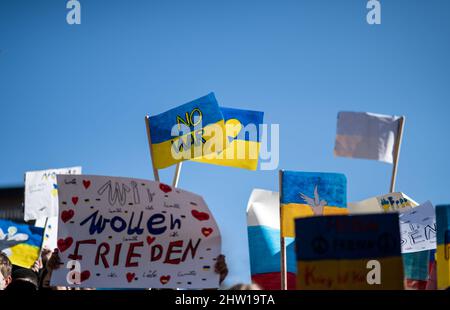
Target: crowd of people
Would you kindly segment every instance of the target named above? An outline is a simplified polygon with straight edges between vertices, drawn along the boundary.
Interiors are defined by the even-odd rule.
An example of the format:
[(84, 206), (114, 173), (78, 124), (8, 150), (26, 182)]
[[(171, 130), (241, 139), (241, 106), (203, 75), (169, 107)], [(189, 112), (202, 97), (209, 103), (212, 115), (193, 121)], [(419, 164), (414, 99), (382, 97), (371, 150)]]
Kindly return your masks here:
[[(0, 290), (13, 291), (63, 290), (74, 289), (91, 290), (97, 288), (73, 288), (61, 286), (51, 286), (50, 281), (53, 270), (60, 268), (62, 264), (60, 260), (58, 249), (52, 251), (43, 247), (40, 257), (31, 268), (24, 268), (12, 265), (6, 254), (0, 252)], [(218, 256), (215, 266), (215, 272), (219, 275), (220, 283), (222, 284), (228, 274), (228, 268), (223, 254)], [(244, 284), (236, 284), (229, 288), (232, 290), (239, 290), (250, 289), (255, 290), (260, 288), (253, 284), (248, 285)]]

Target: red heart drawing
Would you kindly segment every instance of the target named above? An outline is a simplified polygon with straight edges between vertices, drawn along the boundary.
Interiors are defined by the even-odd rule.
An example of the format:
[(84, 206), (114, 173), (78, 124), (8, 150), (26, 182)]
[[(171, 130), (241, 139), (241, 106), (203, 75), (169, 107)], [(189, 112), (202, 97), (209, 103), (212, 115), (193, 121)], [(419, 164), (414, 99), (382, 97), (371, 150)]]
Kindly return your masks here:
[(90, 275), (90, 271), (86, 270), (87, 271), (83, 271), (80, 276), (80, 281), (82, 282), (88, 279), (89, 279)]
[(148, 245), (151, 245), (154, 241), (156, 238), (157, 237), (147, 236), (147, 240), (146, 238)]
[(162, 276), (160, 277), (160, 281), (163, 285), (167, 284), (170, 280), (171, 276), (169, 275), (165, 275), (167, 276)]
[(160, 182), (160, 186), (159, 186), (161, 190), (165, 193), (171, 192), (172, 190), (172, 188), (168, 185), (161, 183)]
[(201, 231), (204, 236), (207, 237), (213, 232), (213, 229), (212, 228), (208, 228), (204, 227)]
[(85, 188), (85, 189), (89, 188), (90, 184), (91, 186), (91, 181), (87, 180), (83, 180), (83, 185)]
[(68, 210), (66, 210), (61, 213), (61, 218), (64, 223), (65, 223), (71, 219), (74, 215), (74, 210), (70, 209)]
[(135, 273), (130, 273), (130, 272), (126, 274), (126, 276), (128, 283), (132, 282), (135, 277)]
[(79, 199), (77, 196), (73, 196), (75, 197), (72, 197), (72, 202), (75, 206), (76, 205)]
[(210, 218), (208, 213), (200, 212), (196, 210), (192, 210), (191, 213), (197, 220), (202, 221), (208, 220)]
[(65, 239), (59, 239), (57, 242), (57, 246), (60, 251), (63, 252), (68, 249), (72, 245), (73, 241), (72, 237), (68, 237)]

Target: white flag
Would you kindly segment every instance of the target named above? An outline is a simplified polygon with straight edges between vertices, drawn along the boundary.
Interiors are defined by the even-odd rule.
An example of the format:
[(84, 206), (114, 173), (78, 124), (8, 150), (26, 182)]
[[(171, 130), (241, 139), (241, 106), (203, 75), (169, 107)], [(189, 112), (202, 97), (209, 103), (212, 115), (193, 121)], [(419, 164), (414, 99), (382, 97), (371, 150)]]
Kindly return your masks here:
[(389, 163), (393, 163), (394, 153), (396, 140), (398, 135), (399, 121), (401, 117), (397, 116), (382, 115), (364, 112), (338, 112), (337, 132), (334, 151), (335, 156), (370, 159)]

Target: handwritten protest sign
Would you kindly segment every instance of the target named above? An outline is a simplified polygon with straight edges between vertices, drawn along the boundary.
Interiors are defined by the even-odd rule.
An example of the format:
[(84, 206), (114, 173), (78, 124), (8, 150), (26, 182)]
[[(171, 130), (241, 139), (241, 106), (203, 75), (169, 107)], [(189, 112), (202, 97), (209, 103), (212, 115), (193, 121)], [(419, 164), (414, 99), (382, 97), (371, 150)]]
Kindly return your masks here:
[[(312, 217), (296, 219), (297, 288), (301, 290), (306, 289), (403, 289), (403, 273), (400, 241), (398, 214), (372, 214), (368, 215)], [(369, 283), (368, 276), (371, 269), (366, 266), (373, 260), (379, 261), (379, 283)]]
[(26, 172), (25, 177), (25, 200), (24, 219), (25, 221), (42, 219), (48, 217), (57, 216), (58, 198), (57, 192), (56, 175), (59, 174), (81, 174), (81, 167), (71, 167), (69, 168), (54, 169), (37, 171)]
[(425, 203), (412, 209), (408, 209), (399, 215), (400, 223), (402, 253), (411, 253), (429, 250), (436, 249), (436, 236), (437, 232), (435, 211), (432, 203), (428, 201)]
[(217, 224), (201, 196), (156, 182), (126, 178), (109, 177), (86, 175), (79, 176), (67, 175), (58, 175), (59, 203), (58, 248), (65, 267), (71, 259), (79, 262), (79, 270), (69, 273), (70, 269), (60, 268), (52, 274), (51, 285), (114, 288), (209, 288), (218, 287), (220, 277), (214, 271), (215, 260), (221, 251), (221, 238)]
[(396, 211), (400, 213), (415, 207), (419, 204), (405, 194), (400, 192), (395, 192), (379, 196), (370, 198), (362, 201), (356, 202), (352, 202), (348, 203), (348, 209), (351, 214), (382, 213), (383, 212), (392, 212)]

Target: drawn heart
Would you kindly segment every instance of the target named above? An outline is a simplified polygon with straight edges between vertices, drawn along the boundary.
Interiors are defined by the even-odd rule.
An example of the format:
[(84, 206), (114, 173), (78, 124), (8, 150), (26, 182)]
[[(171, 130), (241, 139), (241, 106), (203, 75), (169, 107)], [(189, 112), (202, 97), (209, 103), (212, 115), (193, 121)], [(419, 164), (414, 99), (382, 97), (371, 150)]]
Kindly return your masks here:
[(171, 192), (172, 191), (171, 187), (165, 184), (161, 183), (160, 182), (160, 186), (159, 186), (161, 190), (165, 193)]
[(80, 276), (80, 281), (82, 282), (88, 279), (89, 279), (90, 275), (90, 271), (86, 270), (87, 271), (83, 271)]
[(61, 213), (61, 218), (64, 223), (65, 223), (71, 219), (74, 215), (74, 210), (70, 209), (68, 210), (66, 210)]
[(83, 187), (84, 185), (85, 189), (88, 189), (91, 184), (91, 181), (87, 180), (83, 180)]
[(147, 240), (146, 238), (148, 245), (150, 245), (155, 241), (156, 237), (148, 236), (147, 235)]
[(77, 196), (73, 196), (75, 197), (72, 197), (72, 202), (75, 206), (76, 205), (79, 199)]
[(68, 249), (72, 245), (73, 241), (72, 237), (68, 237), (65, 239), (59, 239), (57, 242), (57, 246), (60, 251), (63, 252)]
[(126, 276), (128, 283), (132, 282), (135, 277), (135, 273), (127, 273)]
[(160, 277), (160, 281), (163, 285), (167, 284), (170, 280), (171, 276), (169, 275), (165, 275), (167, 276), (162, 276)]
[(208, 228), (204, 227), (201, 231), (204, 236), (207, 237), (213, 232), (213, 229), (212, 228)]
[(196, 219), (200, 221), (204, 221), (209, 219), (209, 214), (207, 213), (201, 212), (196, 210), (192, 210), (191, 213)]

